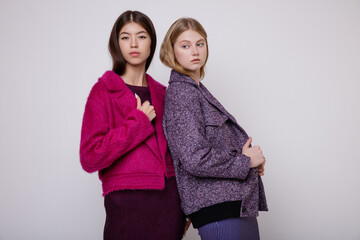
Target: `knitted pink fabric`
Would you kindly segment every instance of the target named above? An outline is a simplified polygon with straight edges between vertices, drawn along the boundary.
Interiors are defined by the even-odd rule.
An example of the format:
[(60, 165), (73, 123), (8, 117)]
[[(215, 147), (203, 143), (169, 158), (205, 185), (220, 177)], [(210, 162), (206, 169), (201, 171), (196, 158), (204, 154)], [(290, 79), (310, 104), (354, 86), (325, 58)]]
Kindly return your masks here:
[(147, 75), (147, 79), (154, 108), (156, 113), (155, 124), (155, 132), (154, 128), (144, 113), (136, 109), (136, 101), (135, 97), (125, 84), (119, 75), (111, 71), (107, 71), (92, 88), (86, 104), (83, 120), (81, 136), (80, 151), (80, 161), (84, 171), (91, 172), (99, 171), (99, 177), (102, 182), (103, 192), (103, 196), (115, 190), (130, 189), (164, 189), (164, 176), (169, 177), (174, 176), (174, 170), (172, 166), (166, 168), (166, 162), (171, 161), (167, 148), (167, 144), (162, 127), (162, 120), (164, 104), (165, 91), (165, 87)]

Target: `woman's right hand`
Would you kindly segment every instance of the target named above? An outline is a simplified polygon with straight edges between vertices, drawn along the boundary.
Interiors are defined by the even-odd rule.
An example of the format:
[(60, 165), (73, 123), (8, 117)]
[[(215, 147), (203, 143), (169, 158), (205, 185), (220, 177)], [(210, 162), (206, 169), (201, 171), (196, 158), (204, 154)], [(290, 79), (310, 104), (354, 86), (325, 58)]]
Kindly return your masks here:
[[(250, 136), (249, 138), (245, 144), (242, 149), (242, 154), (246, 155), (246, 156), (250, 157), (250, 168), (252, 168), (262, 166), (262, 169), (265, 162), (265, 158), (259, 146), (257, 146), (251, 147), (252, 138)], [(263, 174), (263, 169), (262, 172)]]
[(150, 122), (156, 117), (156, 115), (154, 107), (151, 105), (150, 105), (149, 101), (145, 101), (142, 105), (141, 102), (141, 100), (139, 96), (135, 94), (135, 96), (137, 100), (137, 109), (143, 112), (148, 118)]

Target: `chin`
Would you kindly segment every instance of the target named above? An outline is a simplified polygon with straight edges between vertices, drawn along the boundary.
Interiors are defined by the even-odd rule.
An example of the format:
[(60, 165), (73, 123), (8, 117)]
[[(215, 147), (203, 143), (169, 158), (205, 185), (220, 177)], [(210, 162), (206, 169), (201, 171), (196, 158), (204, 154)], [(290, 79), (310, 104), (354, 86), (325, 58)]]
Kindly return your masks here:
[(145, 60), (141, 60), (137, 61), (128, 61), (129, 64), (135, 66), (137, 66), (145, 63), (147, 61)]
[(196, 69), (192, 68), (190, 69), (189, 70), (189, 71), (194, 72), (200, 71), (200, 68), (194, 68)]

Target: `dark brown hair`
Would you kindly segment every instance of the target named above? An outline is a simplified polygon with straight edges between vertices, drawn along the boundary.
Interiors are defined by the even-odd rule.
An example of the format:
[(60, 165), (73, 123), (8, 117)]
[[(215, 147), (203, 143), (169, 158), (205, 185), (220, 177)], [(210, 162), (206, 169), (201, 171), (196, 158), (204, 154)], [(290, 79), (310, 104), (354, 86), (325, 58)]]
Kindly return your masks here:
[(155, 29), (152, 22), (148, 16), (141, 12), (137, 11), (130, 11), (130, 10), (121, 14), (116, 21), (112, 29), (109, 41), (109, 46), (108, 46), (113, 62), (113, 71), (119, 75), (121, 75), (125, 72), (126, 62), (121, 52), (119, 45), (119, 33), (125, 24), (132, 22), (137, 23), (145, 29), (149, 35), (151, 40), (150, 54), (147, 60), (146, 59), (145, 71), (147, 70), (152, 60), (155, 51), (156, 45), (156, 34)]

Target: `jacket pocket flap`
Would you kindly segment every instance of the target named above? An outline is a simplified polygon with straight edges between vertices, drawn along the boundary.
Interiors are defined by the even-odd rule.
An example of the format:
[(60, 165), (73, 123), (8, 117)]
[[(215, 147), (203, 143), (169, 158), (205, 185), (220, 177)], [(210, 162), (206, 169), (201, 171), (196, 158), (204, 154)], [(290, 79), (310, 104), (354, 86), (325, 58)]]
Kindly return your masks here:
[(224, 124), (228, 119), (228, 117), (224, 114), (217, 112), (216, 115), (214, 110), (213, 114), (210, 115), (205, 118), (205, 122), (206, 126), (220, 126)]

